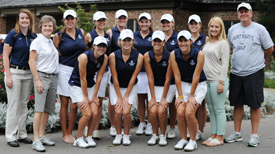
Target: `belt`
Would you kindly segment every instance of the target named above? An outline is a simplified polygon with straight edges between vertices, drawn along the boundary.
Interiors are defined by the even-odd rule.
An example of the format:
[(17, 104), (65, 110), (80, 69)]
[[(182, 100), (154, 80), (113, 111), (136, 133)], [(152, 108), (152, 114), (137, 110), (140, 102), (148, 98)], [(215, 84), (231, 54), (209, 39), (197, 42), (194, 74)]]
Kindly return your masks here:
[(48, 76), (57, 76), (57, 74), (53, 74), (55, 73), (51, 74), (47, 73), (39, 71), (37, 71), (44, 74)]
[(30, 70), (30, 68), (19, 66), (14, 65), (10, 65), (10, 68), (18, 69), (25, 70)]

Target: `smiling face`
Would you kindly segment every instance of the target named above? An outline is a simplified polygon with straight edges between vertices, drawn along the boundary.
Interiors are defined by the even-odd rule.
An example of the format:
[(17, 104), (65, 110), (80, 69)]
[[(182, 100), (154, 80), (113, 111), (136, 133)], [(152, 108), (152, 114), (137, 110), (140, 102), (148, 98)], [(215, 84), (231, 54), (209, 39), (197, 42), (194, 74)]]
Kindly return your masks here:
[(106, 24), (106, 19), (104, 18), (102, 18), (96, 21), (94, 21), (94, 25), (95, 24), (97, 28), (102, 29), (104, 29)]
[(181, 51), (184, 55), (189, 54), (192, 42), (191, 40), (188, 40), (182, 36), (181, 36), (178, 41), (179, 49), (180, 47)]
[(41, 29), (41, 32), (45, 37), (50, 38), (51, 34), (52, 34), (54, 29), (53, 24), (52, 22), (48, 21), (44, 22), (43, 22)]
[(116, 18), (117, 25), (120, 27), (126, 27), (128, 18), (125, 16), (123, 15), (118, 18)]
[(209, 29), (210, 31), (211, 36), (216, 39), (218, 39), (221, 31), (221, 25), (220, 25), (216, 22), (215, 21), (211, 21)]
[(164, 31), (168, 31), (172, 30), (173, 27), (175, 23), (171, 21), (170, 23), (168, 20), (163, 20), (161, 21), (162, 25)]
[(105, 53), (107, 48), (107, 45), (103, 43), (101, 43), (97, 45), (93, 44), (94, 52), (94, 54), (97, 56), (95, 57), (99, 57)]
[(29, 17), (26, 13), (22, 13), (22, 11), (19, 15), (19, 24), (20, 28), (28, 28), (30, 25), (30, 21)]
[(76, 26), (77, 19), (70, 15), (69, 15), (64, 19), (63, 19), (65, 26), (65, 27), (70, 29), (71, 28), (75, 28)]
[(141, 18), (138, 22), (139, 25), (141, 30), (145, 31), (149, 30), (149, 28), (151, 25), (152, 21), (147, 19), (143, 17), (144, 18)]
[(191, 21), (188, 25), (189, 29), (191, 33), (199, 33), (199, 31), (201, 27), (201, 23), (196, 22), (195, 20), (191, 20)]
[(130, 50), (132, 48), (134, 40), (130, 38), (126, 38), (123, 40), (121, 40), (121, 48), (125, 50)]
[(165, 41), (161, 41), (161, 40), (157, 38), (151, 41), (154, 51), (155, 50), (159, 50), (163, 48), (165, 44)]
[(249, 10), (245, 8), (240, 8), (237, 14), (238, 18), (241, 22), (242, 23), (251, 23), (252, 21), (253, 12), (252, 12)]

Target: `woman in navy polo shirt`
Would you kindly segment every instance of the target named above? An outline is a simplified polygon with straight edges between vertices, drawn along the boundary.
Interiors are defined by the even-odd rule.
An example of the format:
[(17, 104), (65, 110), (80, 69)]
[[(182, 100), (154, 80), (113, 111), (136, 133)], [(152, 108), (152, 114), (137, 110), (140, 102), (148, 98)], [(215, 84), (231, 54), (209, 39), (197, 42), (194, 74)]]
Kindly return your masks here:
[[(85, 51), (84, 30), (76, 28), (77, 16), (75, 11), (71, 10), (66, 10), (63, 15), (63, 21), (65, 26), (60, 32), (56, 33), (54, 37), (53, 42), (55, 46), (59, 51), (59, 60), (60, 66), (59, 64), (60, 72), (59, 70), (58, 80), (57, 93), (60, 97), (61, 104), (60, 113), (60, 121), (62, 129), (63, 135), (63, 140), (68, 143), (74, 143), (74, 137), (72, 136), (72, 132), (75, 122), (77, 115), (77, 106), (71, 102), (70, 97), (69, 85), (68, 82), (74, 66), (76, 62), (79, 55)], [(70, 109), (68, 129), (67, 126), (67, 120), (68, 104), (70, 104)]]
[[(202, 24), (201, 20), (199, 16), (195, 14), (194, 14), (190, 16), (189, 17), (188, 22), (188, 26), (193, 38), (192, 43), (193, 46), (198, 49), (201, 50), (208, 38), (207, 36), (201, 33), (200, 34)], [(197, 132), (196, 139), (196, 140), (200, 140), (202, 138), (206, 121), (207, 115), (207, 113), (205, 104), (205, 100), (204, 99), (201, 105), (198, 109), (196, 115), (196, 117), (198, 121), (199, 128)], [(189, 132), (187, 136), (188, 138), (190, 137)]]
[(112, 143), (116, 145), (121, 144), (122, 138), (122, 123), (124, 127), (123, 144), (126, 145), (131, 145), (130, 137), (129, 133), (131, 125), (131, 118), (130, 111), (133, 104), (136, 105), (137, 101), (137, 76), (143, 64), (143, 55), (131, 48), (133, 47), (134, 39), (133, 33), (130, 29), (126, 29), (121, 31), (119, 39), (119, 44), (122, 48), (109, 55), (109, 65), (112, 73), (110, 87), (110, 99), (111, 103), (115, 108), (115, 117), (114, 117), (117, 134)]
[[(108, 58), (105, 54), (107, 47), (107, 42), (105, 38), (101, 36), (99, 36), (94, 39), (93, 46), (93, 50), (89, 50), (80, 55), (75, 65), (69, 81), (70, 87), (70, 92), (72, 103), (76, 104), (82, 113), (82, 116), (79, 122), (77, 135), (77, 139), (75, 141), (73, 145), (82, 148), (86, 148), (90, 146), (93, 147), (97, 144), (93, 141), (92, 136), (89, 136), (86, 139), (87, 143), (83, 140), (83, 132), (87, 124), (88, 126), (88, 131), (89, 135), (90, 135), (94, 128), (97, 122), (97, 118), (99, 113), (98, 108), (100, 103), (98, 97), (98, 92), (100, 85), (101, 80), (105, 70), (108, 62)], [(96, 82), (94, 81), (94, 77), (97, 72)]]
[[(137, 78), (138, 78), (138, 113), (139, 115), (140, 123), (136, 132), (137, 135), (140, 135), (144, 134), (144, 130), (145, 128), (145, 133), (146, 135), (150, 135), (153, 133), (152, 128), (152, 126), (150, 122), (150, 114), (148, 109), (145, 105), (145, 100), (148, 102), (147, 96), (148, 86), (148, 80), (146, 72), (144, 66), (143, 66)], [(134, 33), (134, 37), (135, 41), (134, 46), (137, 50), (137, 51), (143, 55), (148, 51), (152, 50), (153, 49), (151, 41), (152, 41), (152, 37), (153, 31), (151, 26), (152, 22), (151, 17), (149, 13), (143, 12), (145, 13), (140, 14), (139, 19), (138, 17), (138, 22), (140, 29), (140, 30)], [(145, 117), (145, 113), (146, 107), (147, 109), (147, 113), (148, 121), (147, 126), (146, 128)], [(148, 103), (147, 104), (148, 107)]]
[(12, 147), (17, 147), (20, 145), (17, 141), (26, 143), (31, 144), (33, 141), (27, 138), (26, 123), (27, 111), (28, 113), (27, 105), (30, 95), (32, 87), (32, 75), (29, 66), (28, 62), (29, 58), (29, 51), (31, 42), (36, 38), (36, 33), (33, 32), (33, 18), (31, 12), (27, 9), (21, 9), (18, 14), (14, 30), (10, 31), (5, 39), (3, 58), (4, 62), (5, 74), (5, 83), (8, 102), (7, 107), (6, 125), (5, 134), (8, 145)]
[[(206, 94), (207, 89), (206, 84), (206, 77), (203, 71), (204, 59), (204, 53), (198, 49), (191, 46), (192, 45), (191, 34), (189, 31), (183, 30), (177, 36), (179, 47), (172, 52), (170, 56), (170, 60), (175, 79), (177, 90), (176, 96), (177, 96), (175, 103), (177, 111), (178, 126), (182, 139), (175, 145), (175, 149), (181, 149), (184, 147), (184, 151), (194, 151), (197, 147), (196, 139), (197, 127), (197, 120), (195, 116), (197, 110), (204, 98)], [(190, 133), (190, 139), (187, 144), (187, 125)]]
[[(165, 36), (165, 42), (166, 40), (165, 47), (166, 49), (171, 52), (172, 51), (175, 49), (179, 48), (177, 40), (177, 34), (173, 29), (174, 24), (175, 26), (175, 22), (173, 16), (170, 14), (163, 14), (160, 21), (161, 22)], [(174, 131), (175, 127), (176, 119), (176, 114), (175, 101), (174, 99), (170, 105), (169, 105), (170, 123), (170, 130), (168, 131), (167, 138), (175, 138), (176, 136)]]
[[(165, 34), (161, 31), (155, 31), (152, 36), (152, 40), (153, 50), (148, 51), (144, 56), (144, 64), (148, 77), (149, 84), (148, 97), (149, 102), (148, 104), (150, 115), (150, 119), (152, 123), (153, 129), (153, 134), (151, 138), (148, 142), (148, 145), (152, 145), (156, 144), (156, 143), (159, 138), (159, 145), (167, 145), (166, 137), (167, 117), (167, 108), (172, 101), (175, 95), (176, 89), (174, 82), (174, 77), (171, 82), (172, 70), (169, 63), (170, 52), (164, 49), (165, 41)], [(159, 136), (158, 129), (159, 125), (161, 132)]]
[[(121, 48), (118, 45), (119, 36), (121, 31), (126, 28), (127, 23), (128, 19), (128, 15), (126, 11), (121, 9), (116, 12), (115, 17), (116, 26), (114, 28), (107, 30), (107, 32), (105, 33), (109, 34), (111, 43), (111, 47), (108, 55), (113, 52)], [(114, 122), (114, 115), (115, 109), (114, 111), (114, 106), (111, 105), (109, 100), (108, 107), (108, 109), (109, 117), (111, 125), (110, 130), (110, 134), (111, 136), (115, 136), (116, 134), (116, 130)], [(108, 82), (110, 81), (108, 78)], [(111, 77), (111, 74), (110, 75)]]
[[(107, 18), (104, 12), (100, 11), (98, 11), (93, 15), (93, 19), (95, 26), (94, 25), (94, 30), (86, 34), (85, 39), (85, 43), (89, 48), (90, 49), (92, 47), (94, 40), (97, 36), (102, 36), (106, 39), (108, 46), (106, 51), (108, 52), (110, 48), (110, 36), (104, 30)], [(107, 68), (102, 78), (100, 86), (98, 93), (99, 101), (100, 102), (97, 121), (96, 127), (95, 127), (93, 132), (89, 132), (88, 135), (89, 137), (92, 133), (93, 138), (98, 139), (100, 139), (100, 136), (98, 130), (100, 122), (102, 111), (102, 102), (105, 95), (106, 88), (110, 73), (108, 71), (109, 69)], [(85, 136), (87, 136), (87, 128), (86, 126), (84, 133), (85, 131)]]

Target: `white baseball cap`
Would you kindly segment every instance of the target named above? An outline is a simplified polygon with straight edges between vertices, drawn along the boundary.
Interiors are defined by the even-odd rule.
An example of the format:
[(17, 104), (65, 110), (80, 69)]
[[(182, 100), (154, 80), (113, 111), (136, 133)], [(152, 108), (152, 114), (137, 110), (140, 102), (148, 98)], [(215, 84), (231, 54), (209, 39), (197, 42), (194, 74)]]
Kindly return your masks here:
[(248, 3), (242, 2), (242, 3), (238, 5), (237, 10), (238, 13), (239, 9), (243, 7), (251, 11), (252, 13), (252, 8), (250, 4)]
[(162, 15), (160, 22), (163, 20), (166, 20), (170, 22), (173, 21), (174, 23), (174, 17), (170, 14), (166, 14)]
[(66, 10), (63, 15), (64, 20), (68, 15), (74, 16), (72, 17), (76, 18), (77, 16), (77, 15), (75, 11), (73, 10)]
[(132, 30), (128, 29), (125, 29), (121, 31), (119, 38), (120, 40), (124, 40), (125, 38), (129, 38), (134, 39), (133, 33)]
[(143, 17), (144, 17), (149, 20), (151, 20), (151, 15), (149, 13), (145, 12), (143, 14), (142, 12), (139, 16), (138, 20), (139, 20)]
[(126, 11), (122, 9), (121, 9), (117, 11), (115, 15), (115, 18), (119, 18), (120, 16), (124, 16), (128, 17), (128, 15)]
[(190, 40), (191, 39), (192, 41), (192, 36), (190, 32), (186, 30), (183, 30), (179, 32), (177, 36), (177, 40), (180, 40), (178, 39), (182, 36), (188, 40)]
[(97, 36), (94, 40), (93, 44), (96, 45), (98, 45), (102, 43), (106, 44), (108, 47), (108, 45), (106, 40), (107, 39), (102, 36)]
[(93, 19), (95, 21), (96, 21), (103, 18), (106, 19), (108, 19), (106, 16), (104, 12), (100, 11), (99, 11), (95, 13), (94, 12)]
[(202, 23), (200, 17), (198, 15), (194, 14), (190, 16), (189, 15), (188, 24), (190, 24), (191, 20), (193, 20), (198, 23), (200, 23), (198, 22)]
[(162, 41), (166, 40), (165, 39), (165, 35), (163, 31), (157, 30), (153, 33), (152, 37), (152, 41), (153, 40), (157, 38), (161, 40)]

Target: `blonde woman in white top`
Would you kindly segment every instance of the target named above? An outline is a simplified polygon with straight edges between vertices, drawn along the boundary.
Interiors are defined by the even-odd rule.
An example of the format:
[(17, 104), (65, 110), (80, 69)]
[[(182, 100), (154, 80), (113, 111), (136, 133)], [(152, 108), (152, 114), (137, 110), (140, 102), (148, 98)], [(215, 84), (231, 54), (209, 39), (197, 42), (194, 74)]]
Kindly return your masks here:
[(215, 146), (223, 144), (223, 136), (225, 133), (226, 118), (225, 109), (225, 103), (226, 95), (228, 87), (228, 80), (227, 76), (229, 61), (230, 48), (226, 38), (224, 24), (221, 18), (217, 17), (214, 17), (210, 19), (208, 26), (209, 30), (209, 39), (205, 45), (202, 51), (204, 52), (205, 56), (205, 63), (203, 69), (207, 78), (207, 93), (205, 98), (210, 112), (211, 133), (211, 137), (202, 143), (203, 144), (209, 146)]

